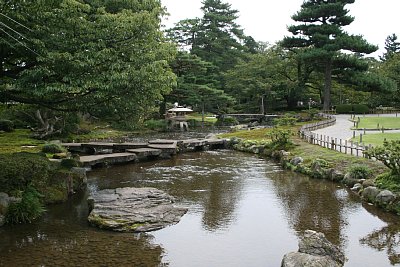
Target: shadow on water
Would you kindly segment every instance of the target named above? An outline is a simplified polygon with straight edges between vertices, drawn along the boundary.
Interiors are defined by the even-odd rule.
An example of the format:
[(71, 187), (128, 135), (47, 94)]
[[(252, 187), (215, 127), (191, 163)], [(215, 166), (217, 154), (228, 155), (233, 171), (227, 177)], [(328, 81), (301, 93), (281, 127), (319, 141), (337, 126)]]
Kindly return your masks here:
[[(355, 194), (336, 184), (285, 171), (275, 164), (253, 156), (233, 151), (222, 150), (182, 154), (170, 159), (96, 169), (89, 173), (89, 183), (87, 192), (75, 195), (68, 203), (50, 206), (45, 216), (34, 224), (0, 228), (0, 266), (189, 266), (279, 266), (283, 254), (297, 249), (297, 236), (307, 228), (325, 233), (328, 239), (342, 248), (349, 259), (345, 266), (389, 266), (399, 264), (400, 228), (398, 217), (388, 214), (368, 205), (363, 206)], [(89, 193), (102, 189), (119, 187), (154, 187), (164, 190), (176, 198), (176, 202), (189, 208), (189, 212), (184, 216), (179, 224), (148, 234), (129, 234), (109, 232), (90, 227), (87, 223), (88, 208), (86, 200)]]

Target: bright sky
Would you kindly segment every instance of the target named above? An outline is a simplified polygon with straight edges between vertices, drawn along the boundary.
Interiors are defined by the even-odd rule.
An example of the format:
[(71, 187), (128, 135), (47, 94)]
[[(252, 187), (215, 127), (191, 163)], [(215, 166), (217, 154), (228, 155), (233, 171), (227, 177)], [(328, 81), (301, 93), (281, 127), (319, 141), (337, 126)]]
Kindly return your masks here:
[[(253, 37), (258, 41), (268, 42), (272, 44), (282, 39), (285, 35), (289, 35), (286, 26), (294, 23), (290, 16), (299, 10), (303, 0), (277, 0), (273, 1), (259, 0), (222, 0), (231, 4), (233, 9), (239, 10), (239, 18), (237, 22), (245, 30), (245, 34)], [(400, 7), (400, 0), (356, 0), (354, 4), (347, 5), (351, 15), (355, 17), (355, 21), (344, 30), (352, 34), (363, 35), (366, 40), (371, 43), (379, 46), (380, 50), (372, 55), (376, 56), (382, 54), (386, 37), (394, 32), (400, 39), (400, 18), (398, 14)], [(171, 27), (177, 22), (183, 19), (190, 18), (201, 17), (202, 13), (200, 9), (202, 5), (201, 0), (161, 0), (163, 4), (167, 9), (171, 16), (163, 22), (167, 28)]]

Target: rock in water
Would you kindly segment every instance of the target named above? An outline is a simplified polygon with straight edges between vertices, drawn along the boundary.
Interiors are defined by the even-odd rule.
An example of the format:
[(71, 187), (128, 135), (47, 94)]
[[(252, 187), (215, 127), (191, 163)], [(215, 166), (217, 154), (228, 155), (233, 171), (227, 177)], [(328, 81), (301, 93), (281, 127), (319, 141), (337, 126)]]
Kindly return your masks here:
[(309, 230), (306, 230), (304, 234), (299, 243), (299, 252), (292, 252), (285, 255), (282, 261), (281, 267), (297, 267), (301, 266), (308, 267), (340, 267), (344, 265), (345, 259), (344, 254), (340, 251), (338, 247), (332, 244), (325, 238), (324, 234)]
[(131, 188), (127, 188), (107, 189), (99, 191), (89, 197), (88, 200), (89, 207), (91, 211), (89, 215), (88, 220), (91, 224), (100, 228), (121, 232), (146, 232), (160, 229), (179, 222), (181, 217), (187, 212), (187, 208), (178, 207), (174, 205), (174, 198), (162, 191), (154, 188)]

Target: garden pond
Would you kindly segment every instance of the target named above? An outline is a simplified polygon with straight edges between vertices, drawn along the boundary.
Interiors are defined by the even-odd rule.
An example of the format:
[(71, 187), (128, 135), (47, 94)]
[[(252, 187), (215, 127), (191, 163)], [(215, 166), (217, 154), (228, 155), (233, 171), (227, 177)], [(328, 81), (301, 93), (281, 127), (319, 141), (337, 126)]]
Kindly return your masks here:
[[(304, 230), (310, 229), (324, 233), (328, 239), (343, 250), (347, 259), (345, 266), (384, 267), (400, 264), (400, 221), (398, 216), (392, 215), (361, 202), (360, 198), (343, 186), (328, 181), (318, 180), (284, 170), (275, 163), (252, 155), (230, 150), (219, 150), (180, 154), (168, 160), (160, 160), (96, 169), (88, 173), (88, 186), (85, 192), (77, 193), (66, 203), (49, 206), (44, 216), (33, 224), (0, 227), (0, 266), (171, 266), (175, 267), (198, 266), (279, 266), (284, 254), (298, 249), (298, 238)], [(176, 202), (189, 210), (179, 223), (160, 230), (144, 234), (118, 233), (97, 229), (87, 224), (88, 211), (87, 198), (90, 193), (103, 189), (120, 187), (154, 187), (165, 191), (176, 198)]]

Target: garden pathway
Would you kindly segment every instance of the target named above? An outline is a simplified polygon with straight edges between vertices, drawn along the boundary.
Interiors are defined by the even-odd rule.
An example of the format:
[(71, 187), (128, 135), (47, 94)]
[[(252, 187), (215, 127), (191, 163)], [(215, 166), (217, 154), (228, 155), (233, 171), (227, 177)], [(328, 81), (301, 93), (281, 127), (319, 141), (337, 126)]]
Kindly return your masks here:
[[(336, 119), (336, 124), (328, 127), (312, 131), (314, 133), (320, 135), (324, 135), (339, 139), (346, 140), (351, 139), (353, 136), (353, 130), (351, 130), (351, 127), (353, 127), (353, 122), (350, 121), (350, 115), (335, 115)], [(380, 114), (379, 116), (384, 117), (394, 117), (397, 115), (395, 114)], [(359, 131), (355, 131), (357, 137), (362, 132), (360, 129)], [(370, 131), (367, 133), (371, 134), (376, 133), (380, 133), (380, 131), (378, 131), (374, 132)], [(400, 130), (392, 130), (390, 131), (385, 131), (388, 132), (400, 132)], [(372, 114), (369, 114), (368, 117), (377, 116), (379, 115)], [(362, 116), (364, 115), (359, 115)]]

